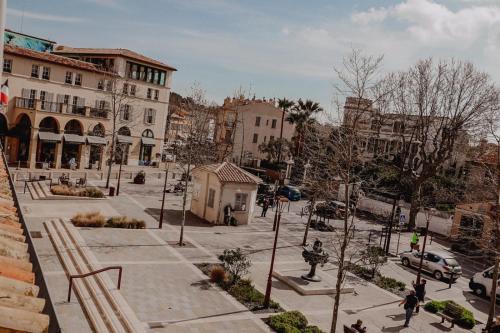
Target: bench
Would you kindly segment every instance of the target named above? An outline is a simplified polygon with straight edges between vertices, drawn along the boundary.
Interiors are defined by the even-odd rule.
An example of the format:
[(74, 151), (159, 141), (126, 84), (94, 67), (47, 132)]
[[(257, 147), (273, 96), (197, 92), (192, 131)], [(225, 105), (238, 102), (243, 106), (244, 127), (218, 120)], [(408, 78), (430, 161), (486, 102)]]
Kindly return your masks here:
[(456, 320), (460, 318), (462, 314), (462, 309), (457, 305), (450, 302), (448, 303), (447, 303), (443, 311), (438, 313), (438, 314), (442, 319), (441, 323), (445, 323), (445, 320), (451, 323), (451, 328), (453, 328)]
[(344, 328), (344, 333), (359, 333), (359, 331), (355, 329), (345, 325), (343, 326)]

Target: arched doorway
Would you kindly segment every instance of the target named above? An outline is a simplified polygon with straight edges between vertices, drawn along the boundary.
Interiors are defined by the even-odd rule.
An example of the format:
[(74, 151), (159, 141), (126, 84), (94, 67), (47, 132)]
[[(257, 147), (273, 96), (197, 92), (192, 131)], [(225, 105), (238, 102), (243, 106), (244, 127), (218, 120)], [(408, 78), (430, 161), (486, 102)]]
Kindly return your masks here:
[[(82, 150), (82, 146), (85, 142), (83, 135), (83, 127), (81, 123), (77, 120), (73, 119), (66, 123), (64, 130), (64, 141), (63, 145), (61, 162), (63, 168), (69, 168), (73, 165), (75, 166), (79, 166), (81, 162)], [(74, 161), (77, 165), (73, 163)]]
[[(117, 133), (116, 147), (115, 152), (115, 163), (119, 164), (123, 162), (126, 166), (128, 162), (129, 148), (130, 144), (132, 144), (131, 132), (129, 128), (124, 126), (119, 129)], [(123, 161), (122, 160), (123, 157)]]
[(9, 136), (13, 139), (9, 139), (10, 153), (10, 160), (16, 162), (20, 162), (27, 165), (29, 159), (30, 149), (31, 132), (32, 124), (29, 116), (23, 113), (18, 118), (14, 127), (9, 131)]
[(37, 148), (36, 159), (36, 163), (35, 167), (39, 168), (44, 166), (49, 167), (54, 167), (55, 165), (57, 153), (57, 146), (60, 142), (60, 136), (48, 135), (44, 135), (45, 133), (58, 134), (59, 132), (59, 125), (56, 119), (52, 117), (44, 117), (39, 124), (39, 132)]
[(152, 151), (155, 144), (154, 140), (154, 136), (153, 132), (149, 129), (145, 129), (142, 134), (140, 151), (139, 158), (139, 164), (142, 165), (150, 165), (151, 163), (152, 155)]
[(97, 123), (92, 129), (87, 137), (87, 141), (90, 146), (89, 151), (89, 162), (88, 169), (96, 168), (99, 170), (101, 169), (102, 155), (104, 151), (104, 147), (106, 146), (105, 133), (105, 128), (101, 123)]

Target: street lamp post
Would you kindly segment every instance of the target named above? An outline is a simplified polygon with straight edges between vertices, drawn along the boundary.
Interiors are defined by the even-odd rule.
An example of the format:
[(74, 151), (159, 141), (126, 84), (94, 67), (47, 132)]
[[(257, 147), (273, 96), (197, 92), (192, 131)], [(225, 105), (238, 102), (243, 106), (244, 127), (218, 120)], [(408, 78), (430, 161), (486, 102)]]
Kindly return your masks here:
[(426, 225), (424, 239), (422, 248), (421, 253), (419, 265), (417, 275), (416, 282), (417, 286), (420, 283), (422, 267), (426, 244), (430, 221), (431, 216), (431, 212), (435, 210), (433, 209), (425, 208), (424, 211), (425, 211), (426, 219)]
[(269, 308), (271, 292), (272, 284), (272, 275), (274, 266), (275, 256), (280, 225), (281, 215), (284, 209), (285, 203), (287, 203), (288, 199), (284, 197), (278, 197), (277, 205), (276, 210), (279, 211), (277, 221), (275, 235), (273, 248), (270, 267), (265, 295), (264, 302), (263, 304), (264, 308)]
[[(162, 202), (159, 220), (159, 229), (163, 229), (162, 228), (164, 213), (164, 208), (165, 202), (166, 190), (168, 179), (168, 175), (170, 163), (166, 161), (165, 179), (164, 182), (163, 191)], [(175, 163), (175, 154), (173, 162)]]

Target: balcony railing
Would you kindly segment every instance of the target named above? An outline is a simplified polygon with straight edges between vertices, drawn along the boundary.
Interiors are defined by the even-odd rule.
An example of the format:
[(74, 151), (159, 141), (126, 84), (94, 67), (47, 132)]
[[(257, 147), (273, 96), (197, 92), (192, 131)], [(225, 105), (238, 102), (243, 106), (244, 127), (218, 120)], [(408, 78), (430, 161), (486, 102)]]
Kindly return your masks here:
[(86, 114), (86, 110), (85, 106), (71, 105), (67, 105), (66, 112), (66, 113), (73, 114), (81, 115), (85, 116)]
[(91, 108), (90, 111), (90, 116), (93, 117), (99, 118), (103, 118), (107, 119), (108, 117), (108, 110), (106, 110), (95, 108)]
[(35, 99), (23, 98), (16, 97), (16, 107), (20, 108), (31, 109), (35, 109)]
[(40, 109), (43, 111), (50, 112), (61, 113), (62, 111), (62, 105), (61, 103), (53, 102), (49, 102), (41, 100), (40, 103)]

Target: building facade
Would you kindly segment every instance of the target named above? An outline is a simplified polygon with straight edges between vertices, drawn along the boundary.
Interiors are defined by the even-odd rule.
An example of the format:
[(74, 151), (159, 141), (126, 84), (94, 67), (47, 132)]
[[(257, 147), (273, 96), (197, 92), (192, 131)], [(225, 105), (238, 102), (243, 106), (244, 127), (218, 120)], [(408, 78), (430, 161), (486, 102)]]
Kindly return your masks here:
[(94, 49), (53, 46), (50, 51), (40, 52), (28, 47), (6, 44), (4, 50), (3, 79), (8, 80), (10, 101), (5, 113), (0, 116), (0, 133), (10, 163), (14, 163), (31, 168), (54, 168), (69, 167), (69, 162), (74, 158), (78, 169), (101, 167), (110, 155), (111, 139), (114, 135), (116, 147), (120, 147), (117, 162), (122, 158), (126, 165), (149, 165), (160, 158), (164, 137), (172, 74), (175, 68), (125, 49)]
[[(283, 117), (283, 111), (277, 107), (277, 102), (273, 100), (226, 98), (223, 105), (218, 111), (216, 131), (216, 140), (221, 144), (219, 149), (226, 150), (226, 154), (232, 162), (241, 165), (259, 167), (261, 160), (265, 159), (267, 156), (259, 150), (259, 145), (280, 138), (281, 125)], [(287, 121), (285, 115), (283, 123), (283, 138), (290, 141), (294, 134), (295, 126)]]

